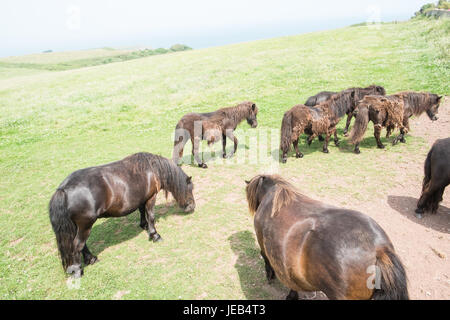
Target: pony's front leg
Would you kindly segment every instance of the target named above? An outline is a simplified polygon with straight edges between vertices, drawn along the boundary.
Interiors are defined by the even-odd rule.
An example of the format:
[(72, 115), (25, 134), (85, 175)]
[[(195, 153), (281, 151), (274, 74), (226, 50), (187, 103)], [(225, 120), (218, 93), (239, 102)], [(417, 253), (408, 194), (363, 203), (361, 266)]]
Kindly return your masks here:
[(299, 140), (299, 138), (297, 138), (297, 139), (293, 141), (293, 145), (296, 153), (296, 158), (302, 158), (303, 156), (303, 155), (299, 150), (298, 146)]
[(376, 140), (378, 149), (379, 148), (382, 149), (385, 147), (382, 143), (380, 138), (382, 127), (382, 125), (380, 124), (375, 124), (374, 127), (374, 136)]
[(354, 153), (359, 154), (361, 153), (359, 147), (359, 143), (356, 143), (355, 146)]
[(353, 116), (353, 112), (351, 112), (347, 114), (347, 119), (345, 128), (343, 132), (344, 136), (348, 136), (348, 131), (351, 121), (351, 120)]
[(328, 146), (329, 140), (331, 136), (331, 133), (329, 132), (327, 132), (323, 146), (323, 152), (325, 153), (329, 153)]
[(93, 255), (88, 248), (86, 244), (82, 250), (83, 260), (86, 265), (94, 264), (94, 263), (99, 261), (97, 257), (98, 256)]
[(334, 136), (334, 143), (336, 147), (339, 147), (340, 143), (339, 144), (339, 139), (337, 135), (337, 131), (335, 127), (334, 130), (334, 134), (333, 132)]
[(261, 255), (264, 261), (265, 265), (266, 276), (269, 283), (270, 284), (275, 277), (276, 276), (274, 271), (269, 261), (263, 252), (261, 250)]
[(154, 208), (156, 200), (156, 194), (148, 200), (145, 204), (145, 208), (146, 218), (148, 225), (148, 230), (149, 240), (152, 240), (153, 242), (157, 242), (162, 240), (162, 238), (157, 232), (154, 223), (155, 223), (155, 219)]
[(226, 158), (226, 138), (227, 138), (225, 134), (222, 134), (222, 142), (223, 152), (222, 157), (225, 158)]
[(139, 207), (140, 215), (140, 226), (143, 230), (147, 230), (148, 228), (148, 224), (146, 218), (145, 205), (141, 205), (143, 206)]
[(226, 133), (226, 137), (227, 137), (231, 140), (233, 140), (234, 144), (234, 148), (233, 153), (228, 156), (225, 155), (226, 158), (230, 158), (235, 154), (237, 150), (238, 140), (234, 135), (232, 130), (227, 130)]
[(289, 294), (287, 295), (286, 300), (298, 300), (299, 298), (298, 292), (293, 290), (290, 290)]
[[(314, 133), (310, 135), (307, 139), (308, 146), (310, 146), (312, 142), (317, 135), (318, 134)], [(319, 138), (320, 141), (323, 141), (324, 140), (322, 136), (322, 139)], [(318, 136), (321, 137), (321, 135)]]

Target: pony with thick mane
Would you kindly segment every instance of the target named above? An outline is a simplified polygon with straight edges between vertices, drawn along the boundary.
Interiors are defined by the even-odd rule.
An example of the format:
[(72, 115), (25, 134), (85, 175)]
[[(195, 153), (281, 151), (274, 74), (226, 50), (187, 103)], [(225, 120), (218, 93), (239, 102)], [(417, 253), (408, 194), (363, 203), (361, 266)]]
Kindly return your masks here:
[[(349, 88), (343, 91), (355, 91), (355, 101), (361, 100), (364, 96), (369, 95), (382, 95), (382, 96), (386, 95), (386, 91), (385, 91), (384, 87), (377, 85), (372, 85), (365, 88), (357, 87)], [(309, 97), (305, 103), (306, 106), (314, 106), (326, 101), (338, 92), (323, 91), (313, 96)], [(347, 113), (347, 117), (346, 126), (343, 132), (346, 136), (353, 116), (353, 110), (351, 110)], [(319, 134), (319, 140), (324, 140)]]
[(157, 194), (161, 190), (171, 193), (179, 205), (186, 212), (192, 212), (195, 208), (195, 201), (193, 195), (193, 184), (191, 180), (182, 170), (170, 160), (150, 153), (138, 153), (127, 157), (122, 160), (99, 166), (82, 169), (72, 173), (61, 183), (53, 195), (49, 204), (50, 219), (56, 238), (64, 270), (76, 277), (81, 277), (83, 273), (81, 262), (81, 254), (86, 265), (92, 264), (97, 261), (97, 257), (92, 255), (86, 244), (93, 225), (98, 218), (115, 217), (121, 217), (140, 209), (140, 226), (148, 232), (149, 239), (156, 242), (162, 239), (154, 227), (155, 219), (154, 208)]
[(377, 96), (367, 96), (359, 102), (354, 111), (355, 119), (355, 124), (350, 134), (349, 140), (355, 145), (355, 153), (360, 153), (359, 145), (363, 138), (368, 126), (368, 122), (372, 121), (374, 125), (374, 134), (378, 148), (384, 148), (380, 138), (382, 128), (386, 126), (387, 130), (386, 138), (388, 138), (394, 129), (399, 127), (400, 133), (393, 141), (395, 145), (398, 141), (405, 143), (406, 141), (404, 137), (409, 130), (409, 118), (413, 115), (417, 116), (425, 112), (432, 121), (438, 120), (437, 115), (442, 96), (436, 94), (415, 92), (409, 92), (402, 92), (392, 95), (383, 97)]
[[(203, 168), (207, 168), (207, 166), (200, 157), (198, 152), (201, 141), (204, 140), (210, 145), (222, 139), (223, 154), (223, 158), (231, 157), (237, 150), (238, 141), (233, 132), (240, 123), (245, 119), (252, 128), (257, 128), (257, 117), (258, 109), (254, 102), (249, 101), (245, 101), (235, 106), (223, 108), (213, 112), (207, 113), (191, 113), (184, 115), (176, 125), (173, 155), (173, 161), (178, 164), (183, 155), (184, 146), (190, 138), (192, 145), (192, 154), (197, 162), (199, 167)], [(226, 139), (227, 137), (234, 142), (234, 150), (232, 154), (228, 156), (226, 154)]]
[(291, 290), (286, 299), (298, 299), (298, 291), (323, 291), (329, 299), (409, 299), (406, 272), (388, 237), (382, 228), (371, 218), (359, 212), (331, 206), (307, 197), (278, 175), (258, 175), (247, 182), (246, 193), (250, 212), (254, 218), (254, 225), (258, 243), (265, 263), (266, 275), (269, 283), (276, 277)]
[(301, 134), (306, 132), (309, 136), (307, 141), (309, 145), (315, 137), (320, 134), (325, 134), (326, 136), (323, 146), (323, 152), (328, 153), (328, 143), (330, 136), (334, 134), (334, 142), (337, 147), (339, 143), (336, 131), (336, 125), (345, 114), (354, 108), (355, 100), (354, 101), (355, 92), (351, 91), (344, 91), (333, 96), (328, 100), (314, 107), (310, 107), (300, 104), (293, 107), (284, 114), (282, 122), (281, 131), (280, 149), (282, 152), (282, 158), (281, 160), (284, 164), (287, 160), (287, 154), (290, 149), (291, 142), (295, 149), (297, 158), (302, 158), (303, 154), (298, 150), (298, 142)]
[(424, 177), (422, 187), (422, 192), (417, 204), (416, 215), (418, 218), (422, 218), (423, 213), (426, 211), (430, 211), (431, 213), (435, 213), (439, 206), (439, 202), (442, 201), (442, 197), (446, 187), (450, 184), (450, 138), (436, 140), (426, 158), (424, 166)]

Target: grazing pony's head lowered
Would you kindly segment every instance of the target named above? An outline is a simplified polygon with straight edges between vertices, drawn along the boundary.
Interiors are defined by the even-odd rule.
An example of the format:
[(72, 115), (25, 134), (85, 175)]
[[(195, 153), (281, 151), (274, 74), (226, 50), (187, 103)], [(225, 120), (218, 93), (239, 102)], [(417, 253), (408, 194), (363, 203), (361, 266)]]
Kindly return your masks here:
[(195, 208), (195, 202), (193, 194), (193, 190), (194, 186), (192, 182), (192, 177), (187, 176), (181, 168), (172, 161), (160, 156), (147, 153), (139, 153), (132, 156), (137, 163), (137, 170), (147, 171), (150, 170), (156, 174), (160, 185), (160, 188), (166, 191), (171, 193), (180, 207), (186, 212), (193, 212)]
[(273, 196), (272, 203), (272, 217), (276, 215), (280, 210), (283, 207), (291, 203), (295, 197), (300, 196), (299, 192), (295, 188), (295, 187), (278, 175), (257, 175), (249, 181), (246, 181), (246, 194), (250, 212), (253, 217), (264, 197), (273, 189), (273, 193), (269, 194)]

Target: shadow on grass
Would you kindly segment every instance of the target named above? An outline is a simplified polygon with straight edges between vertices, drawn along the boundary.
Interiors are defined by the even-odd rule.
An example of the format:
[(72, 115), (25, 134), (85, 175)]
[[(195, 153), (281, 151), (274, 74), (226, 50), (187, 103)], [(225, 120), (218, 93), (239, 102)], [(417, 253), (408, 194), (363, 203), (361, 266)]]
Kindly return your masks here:
[(260, 250), (255, 245), (255, 240), (253, 234), (249, 231), (241, 231), (235, 233), (228, 238), (232, 250), (237, 257), (235, 267), (238, 273), (241, 286), (241, 288), (247, 299), (284, 299), (288, 293), (288, 289), (283, 286), (278, 280), (269, 285), (266, 278), (264, 266), (264, 263), (260, 255)]
[(417, 205), (418, 199), (412, 197), (406, 196), (397, 196), (389, 195), (387, 201), (390, 207), (409, 219), (409, 220), (440, 232), (450, 233), (450, 208), (440, 205), (436, 214), (433, 214), (426, 212), (421, 220), (415, 216), (415, 210)]
[[(105, 222), (94, 224), (89, 238), (88, 239), (88, 246), (94, 255), (97, 255), (109, 247), (116, 245), (134, 238), (142, 232), (148, 233), (139, 226), (140, 222), (140, 213), (138, 209), (132, 213), (126, 216), (118, 218), (105, 218)], [(191, 213), (186, 213), (173, 201), (168, 205), (161, 205), (155, 206), (155, 227), (158, 231), (158, 221), (167, 219), (170, 215), (187, 215)], [(164, 238), (163, 234), (160, 235)]]

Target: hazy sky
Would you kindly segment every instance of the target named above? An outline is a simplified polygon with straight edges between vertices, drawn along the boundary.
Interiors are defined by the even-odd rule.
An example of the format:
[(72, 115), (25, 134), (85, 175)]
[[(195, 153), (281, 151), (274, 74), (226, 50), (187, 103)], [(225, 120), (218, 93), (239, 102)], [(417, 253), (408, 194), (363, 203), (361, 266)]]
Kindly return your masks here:
[(408, 19), (424, 4), (433, 0), (320, 0), (316, 1), (284, 0), (166, 0), (162, 1), (112, 0), (42, 0), (38, 1), (22, 0), (0, 0), (0, 56), (16, 55), (39, 52), (50, 49), (55, 51), (94, 48), (109, 46), (114, 47), (136, 46), (167, 47), (175, 43), (183, 43), (195, 48), (212, 46), (334, 28), (370, 20), (390, 21)]

